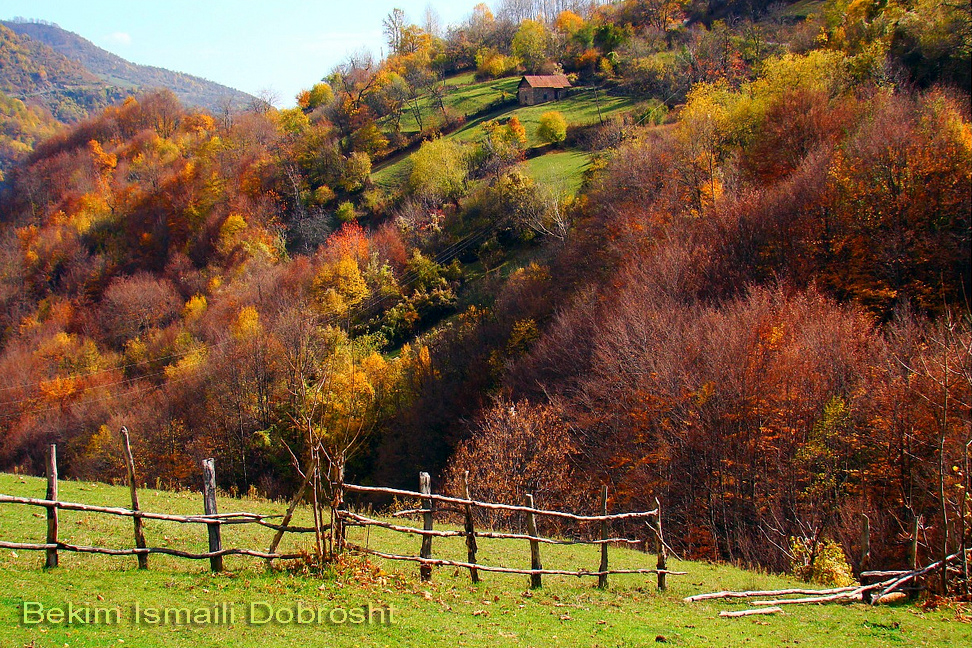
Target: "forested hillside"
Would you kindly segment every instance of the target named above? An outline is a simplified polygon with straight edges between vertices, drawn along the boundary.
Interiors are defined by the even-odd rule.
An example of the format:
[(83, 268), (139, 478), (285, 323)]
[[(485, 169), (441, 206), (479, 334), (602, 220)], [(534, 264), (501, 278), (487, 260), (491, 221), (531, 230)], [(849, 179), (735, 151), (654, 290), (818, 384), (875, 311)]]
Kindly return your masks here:
[[(873, 564), (902, 564), (916, 517), (921, 528), (923, 557), (954, 550), (972, 526), (967, 504), (972, 374), (970, 231), (972, 168), (969, 61), (972, 19), (967, 6), (939, 2), (697, 3), (627, 0), (608, 4), (502, 2), (495, 13), (484, 4), (442, 35), (395, 10), (383, 22), (391, 54), (384, 60), (354, 53), (301, 94), (294, 110), (255, 104), (244, 111), (213, 114), (181, 105), (171, 92), (141, 94), (45, 139), (5, 180), (0, 208), (0, 466), (39, 472), (46, 442), (58, 441), (68, 476), (111, 479), (123, 470), (115, 432), (125, 424), (139, 447), (139, 474), (163, 486), (189, 483), (202, 457), (217, 456), (224, 488), (283, 497), (297, 486), (293, 462), (318, 441), (357, 481), (410, 486), (420, 468), (451, 489), (469, 469), (478, 495), (514, 502), (530, 491), (546, 506), (587, 507), (591, 480), (609, 482), (613, 507), (643, 509), (664, 500), (671, 544), (687, 556), (743, 561), (781, 570), (832, 542), (857, 557), (861, 513), (871, 517)], [(575, 89), (570, 99), (527, 110), (512, 95), (522, 73), (565, 73)]]
[(256, 99), (244, 93), (193, 76), (153, 67), (134, 65), (55, 25), (39, 22), (5, 21), (0, 24), (0, 181), (12, 165), (24, 159), (38, 141), (52, 134), (59, 124), (75, 124), (142, 90), (166, 88), (173, 91), (186, 106), (204, 107), (214, 113), (242, 108)]
[(186, 106), (204, 108), (214, 113), (227, 109), (243, 108), (255, 99), (248, 94), (202, 78), (157, 67), (134, 64), (97, 46), (85, 39), (56, 25), (35, 21), (4, 21), (3, 25), (20, 35), (47, 46), (108, 84), (126, 90), (165, 88), (171, 90)]

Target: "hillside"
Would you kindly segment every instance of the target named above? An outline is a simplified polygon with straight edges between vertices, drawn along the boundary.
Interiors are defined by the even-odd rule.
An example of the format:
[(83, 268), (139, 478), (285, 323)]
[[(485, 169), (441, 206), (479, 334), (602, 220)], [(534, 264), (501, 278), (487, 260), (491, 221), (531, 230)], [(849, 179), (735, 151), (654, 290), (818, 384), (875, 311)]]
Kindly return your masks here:
[(77, 62), (72, 60), (43, 43), (8, 28), (5, 23), (0, 26), (0, 91), (9, 97), (42, 106), (63, 123), (75, 123), (90, 113), (96, 112), (127, 96), (129, 92), (107, 83)]
[[(545, 112), (556, 111), (564, 116), (568, 129), (575, 132), (603, 124), (619, 124), (624, 116), (637, 110), (637, 101), (621, 93), (607, 94), (601, 91), (596, 95), (592, 87), (575, 87), (567, 99), (530, 106), (519, 106), (515, 99), (519, 76), (478, 83), (467, 74), (444, 79), (444, 104), (463, 118), (459, 126), (442, 136), (447, 140), (472, 145), (478, 144), (484, 138), (484, 125), (488, 122), (506, 123), (514, 116), (523, 127), (526, 139), (523, 143), (524, 153), (532, 149), (531, 155), (540, 154), (530, 160), (526, 167), (532, 177), (534, 168), (544, 170), (535, 179), (557, 190), (561, 187), (567, 188), (566, 194), (572, 195), (580, 188), (582, 172), (590, 160), (590, 149), (585, 151), (568, 145), (558, 148), (543, 148), (546, 143), (538, 135), (539, 119)], [(411, 155), (396, 155), (374, 166), (371, 178), (375, 185), (390, 192), (403, 190), (412, 166)], [(415, 117), (407, 112), (400, 126), (405, 133), (420, 134)], [(419, 104), (426, 120), (435, 120), (430, 99), (426, 98)]]
[[(301, 568), (266, 570), (261, 560), (227, 557), (228, 574), (212, 574), (199, 562), (151, 556), (148, 571), (137, 571), (135, 559), (62, 553), (58, 569), (42, 570), (43, 552), (2, 550), (0, 565), (0, 643), (6, 646), (64, 646), (92, 648), (106, 644), (205, 648), (225, 645), (231, 636), (233, 646), (443, 646), (468, 645), (556, 647), (673, 645), (698, 647), (807, 645), (859, 647), (968, 645), (970, 626), (957, 609), (946, 607), (916, 613), (911, 606), (836, 605), (819, 607), (793, 606), (784, 613), (756, 620), (718, 618), (721, 609), (742, 609), (744, 603), (685, 603), (681, 598), (702, 592), (802, 586), (794, 580), (708, 563), (672, 561), (689, 576), (669, 578), (669, 590), (660, 593), (646, 575), (614, 575), (607, 591), (575, 578), (545, 577), (543, 589), (529, 590), (527, 576), (483, 574), (481, 584), (470, 586), (468, 572), (437, 567), (431, 583), (420, 583), (416, 566), (377, 559), (371, 567), (358, 558), (348, 559), (317, 576)], [(197, 607), (228, 604), (244, 614), (251, 602), (266, 602), (275, 607), (326, 607), (390, 606), (394, 611), (391, 624), (169, 624), (134, 623), (132, 608), (136, 601), (143, 607)], [(62, 511), (59, 516), (65, 542), (131, 547), (130, 519)], [(109, 627), (19, 623), (24, 599), (48, 606), (121, 607), (121, 623)], [(196, 526), (150, 521), (146, 525), (147, 545), (205, 551), (205, 531)], [(31, 541), (43, 536), (44, 520), (27, 507), (4, 505), (0, 512), (0, 540)], [(62, 500), (125, 507), (130, 503), (128, 488), (68, 480), (59, 487)], [(182, 514), (201, 512), (201, 496), (193, 491), (170, 492), (142, 489), (139, 496), (144, 510)], [(516, 566), (529, 558), (524, 542), (481, 539), (480, 560)], [(594, 563), (597, 549), (544, 544), (545, 566)], [(265, 547), (273, 533), (249, 525), (223, 528), (224, 546)], [(28, 497), (43, 497), (45, 480), (0, 473), (0, 493)], [(278, 513), (284, 505), (255, 498), (238, 498), (218, 497), (218, 510)], [(373, 528), (368, 543), (398, 553), (415, 553), (418, 540)], [(611, 564), (635, 570), (653, 562), (654, 556), (631, 550), (611, 548)], [(462, 538), (435, 539), (436, 555), (465, 554)], [(295, 519), (297, 524), (309, 524), (310, 511), (302, 506)]]
[(128, 93), (155, 88), (167, 88), (176, 94), (185, 105), (205, 108), (215, 113), (226, 108), (234, 109), (246, 106), (253, 100), (252, 96), (229, 87), (194, 76), (157, 67), (134, 64), (95, 45), (86, 39), (55, 25), (37, 22), (3, 21), (3, 25), (15, 32), (47, 46), (98, 78), (105, 83)]
[[(321, 455), (356, 482), (403, 486), (421, 469), (454, 493), (468, 470), (484, 497), (520, 502), (528, 491), (559, 508), (592, 509), (592, 484), (607, 483), (616, 507), (643, 510), (659, 498), (667, 505), (671, 546), (684, 558), (753, 565), (778, 574), (802, 570), (798, 556), (831, 561), (854, 574), (955, 553), (968, 540), (972, 477), (966, 463), (972, 425), (972, 256), (972, 128), (962, 7), (932, 2), (867, 8), (841, 0), (770, 6), (754, 15), (741, 3), (655, 5), (626, 0), (536, 19), (478, 8), (443, 37), (391, 14), (388, 57), (350, 56), (297, 96), (297, 107), (252, 109), (223, 117), (183, 105), (171, 92), (148, 92), (95, 114), (41, 142), (6, 174), (0, 207), (0, 468), (39, 475), (47, 442), (59, 443), (66, 477), (109, 480), (118, 474), (117, 429), (126, 425), (143, 448), (145, 479), (173, 488), (193, 483), (200, 458), (217, 457), (222, 488), (286, 498)], [(521, 108), (511, 98), (519, 75), (564, 72), (575, 92), (559, 102)], [(967, 585), (948, 572), (925, 584), (937, 595), (957, 596)], [(17, 102), (3, 105), (38, 140), (46, 126)], [(871, 528), (866, 559), (861, 520)]]

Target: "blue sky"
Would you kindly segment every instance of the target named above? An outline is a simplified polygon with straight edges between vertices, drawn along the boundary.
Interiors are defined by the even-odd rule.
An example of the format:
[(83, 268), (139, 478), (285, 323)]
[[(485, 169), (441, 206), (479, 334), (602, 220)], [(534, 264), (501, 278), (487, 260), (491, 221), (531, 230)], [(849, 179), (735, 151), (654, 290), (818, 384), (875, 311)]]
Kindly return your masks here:
[(0, 18), (7, 20), (17, 16), (53, 22), (130, 61), (197, 75), (253, 94), (271, 88), (279, 98), (278, 106), (293, 106), (296, 93), (318, 81), (349, 52), (368, 46), (377, 56), (384, 45), (381, 21), (394, 6), (404, 9), (413, 23), (422, 24), (426, 6), (431, 6), (439, 15), (443, 26), (462, 21), (478, 0), (349, 0), (344, 2), (287, 0), (173, 0), (146, 2), (139, 0), (0, 0)]

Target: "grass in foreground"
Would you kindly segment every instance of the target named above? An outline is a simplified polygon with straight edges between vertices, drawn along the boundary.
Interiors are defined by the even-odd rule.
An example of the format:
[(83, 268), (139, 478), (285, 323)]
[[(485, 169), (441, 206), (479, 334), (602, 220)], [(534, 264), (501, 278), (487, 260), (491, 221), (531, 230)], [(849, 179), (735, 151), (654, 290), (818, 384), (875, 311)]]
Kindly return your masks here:
[[(670, 590), (660, 594), (648, 576), (613, 576), (606, 592), (594, 587), (594, 578), (545, 577), (543, 589), (530, 592), (526, 576), (483, 574), (484, 582), (473, 587), (465, 570), (437, 568), (430, 584), (419, 582), (417, 565), (375, 560), (372, 566), (357, 558), (320, 576), (282, 570), (268, 571), (260, 560), (227, 557), (228, 574), (209, 574), (207, 562), (151, 556), (149, 572), (137, 571), (134, 557), (116, 558), (61, 553), (61, 568), (44, 571), (42, 553), (0, 550), (0, 647), (191, 646), (424, 646), (429, 645), (552, 646), (638, 646), (662, 644), (685, 646), (968, 646), (971, 626), (954, 608), (925, 612), (912, 605), (794, 607), (775, 617), (719, 619), (718, 610), (745, 607), (739, 603), (683, 603), (682, 597), (705, 591), (795, 586), (794, 580), (721, 565), (674, 561), (673, 568), (688, 571), (688, 576), (670, 578)], [(252, 602), (264, 602), (275, 609), (294, 608), (299, 602), (305, 607), (326, 609), (389, 606), (395, 610), (393, 624), (296, 623), (181, 625), (134, 624), (132, 605), (196, 609), (226, 603), (242, 617)], [(61, 527), (66, 541), (131, 547), (131, 519), (61, 511)], [(24, 600), (55, 606), (120, 607), (120, 625), (24, 625), (21, 621)], [(0, 504), (0, 538), (12, 541), (42, 541), (45, 533), (44, 510)], [(147, 530), (149, 544), (205, 550), (205, 529), (150, 521)], [(61, 499), (127, 507), (127, 488), (80, 482), (61, 482)], [(554, 568), (597, 567), (597, 548), (543, 545), (543, 565)], [(142, 491), (144, 509), (188, 514), (202, 511), (198, 493)], [(349, 540), (392, 552), (417, 554), (419, 537), (352, 528)], [(481, 540), (479, 558), (485, 564), (528, 565), (529, 550), (524, 542)], [(224, 545), (266, 549), (272, 532), (250, 525), (224, 528)], [(0, 493), (43, 498), (44, 480), (0, 474)], [(261, 500), (220, 498), (220, 511), (280, 512), (285, 505)], [(611, 567), (635, 568), (653, 565), (654, 557), (626, 549), (611, 549)], [(464, 559), (465, 549), (461, 539), (434, 539), (435, 556)], [(308, 523), (310, 515), (303, 509), (296, 524)], [(290, 539), (286, 548), (301, 546)]]

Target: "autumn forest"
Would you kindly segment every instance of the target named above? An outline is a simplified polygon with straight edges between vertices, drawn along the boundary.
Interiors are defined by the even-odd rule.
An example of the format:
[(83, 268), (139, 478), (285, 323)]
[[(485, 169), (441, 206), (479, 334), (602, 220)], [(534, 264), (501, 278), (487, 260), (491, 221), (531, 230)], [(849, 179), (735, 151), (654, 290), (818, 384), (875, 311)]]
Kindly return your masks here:
[[(915, 526), (923, 561), (970, 545), (972, 407), (972, 117), (970, 113), (972, 20), (968, 3), (939, 0), (838, 0), (770, 4), (762, 0), (626, 0), (611, 2), (505, 0), (447, 28), (394, 11), (383, 19), (388, 55), (356, 53), (309, 84), (287, 110), (262, 97), (244, 107), (208, 110), (186, 105), (165, 89), (79, 106), (69, 119), (42, 105), (0, 94), (0, 470), (42, 474), (45, 445), (57, 442), (66, 476), (111, 481), (125, 475), (117, 430), (126, 425), (138, 449), (138, 471), (152, 487), (175, 488), (196, 484), (200, 459), (216, 456), (222, 489), (290, 497), (300, 482), (294, 465), (316, 438), (357, 483), (413, 488), (417, 471), (427, 470), (441, 489), (460, 493), (464, 470), (483, 498), (517, 502), (529, 491), (546, 507), (591, 509), (594, 483), (608, 483), (615, 509), (648, 510), (657, 496), (665, 503), (670, 542), (682, 555), (788, 570), (806, 547), (838, 547), (856, 569), (861, 514), (870, 519), (872, 564), (904, 566)], [(516, 84), (523, 74), (566, 74), (575, 98), (544, 106), (537, 126), (516, 106)], [(529, 167), (566, 159), (581, 156), (576, 191), (544, 180)], [(472, 109), (456, 103), (467, 88), (503, 88)], [(573, 118), (570, 107), (590, 97), (594, 119)]]

